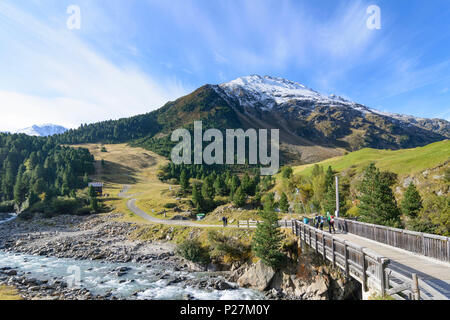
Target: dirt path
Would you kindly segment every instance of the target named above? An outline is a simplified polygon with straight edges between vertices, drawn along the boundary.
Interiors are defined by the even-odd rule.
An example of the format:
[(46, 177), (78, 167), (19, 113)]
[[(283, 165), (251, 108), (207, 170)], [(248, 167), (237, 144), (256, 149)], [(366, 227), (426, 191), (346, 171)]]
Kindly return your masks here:
[[(128, 209), (132, 211), (133, 213), (146, 220), (153, 223), (169, 225), (173, 225), (195, 227), (203, 228), (214, 227), (222, 227), (221, 225), (203, 224), (199, 224), (191, 221), (181, 220), (173, 220), (161, 219), (154, 217), (137, 207), (136, 203), (137, 199), (132, 198), (127, 201), (127, 205)], [(134, 195), (127, 195), (128, 191), (132, 187), (128, 185), (124, 185), (122, 191), (117, 196), (124, 198), (129, 198)], [(236, 228), (239, 226), (234, 225), (230, 225), (227, 227)]]

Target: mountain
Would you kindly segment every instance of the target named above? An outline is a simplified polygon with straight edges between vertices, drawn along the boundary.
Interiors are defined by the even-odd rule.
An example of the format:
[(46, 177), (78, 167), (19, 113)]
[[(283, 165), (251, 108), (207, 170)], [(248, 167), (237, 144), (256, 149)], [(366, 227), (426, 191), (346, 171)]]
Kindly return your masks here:
[(52, 124), (44, 124), (42, 125), (34, 125), (31, 127), (26, 128), (18, 130), (14, 133), (20, 133), (25, 134), (31, 136), (51, 136), (57, 134), (61, 134), (69, 130), (61, 126)]
[(172, 144), (169, 139), (172, 130), (182, 127), (191, 128), (194, 120), (202, 120), (205, 128), (256, 128), (280, 128), (280, 146), (283, 161), (300, 164), (315, 162), (367, 147), (379, 149), (392, 149), (411, 148), (425, 145), (450, 138), (450, 122), (439, 119), (425, 119), (395, 114), (384, 113), (334, 95), (326, 96), (296, 82), (280, 78), (254, 75), (243, 77), (218, 85), (206, 85), (183, 97), (168, 103), (156, 111), (130, 118), (85, 125), (76, 130), (70, 130), (58, 138), (61, 143), (105, 142), (122, 142), (133, 141), (133, 145), (142, 146), (168, 156)]

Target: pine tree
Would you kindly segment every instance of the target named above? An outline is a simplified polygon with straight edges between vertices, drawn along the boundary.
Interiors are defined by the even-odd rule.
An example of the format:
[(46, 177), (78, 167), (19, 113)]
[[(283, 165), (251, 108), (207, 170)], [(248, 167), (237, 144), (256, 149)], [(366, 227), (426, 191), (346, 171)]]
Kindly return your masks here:
[(220, 175), (218, 175), (214, 183), (214, 187), (216, 195), (222, 196), (226, 195), (227, 192), (225, 183), (222, 176)]
[(362, 221), (365, 222), (396, 227), (401, 227), (400, 212), (391, 188), (391, 181), (377, 169), (373, 163), (365, 169), (363, 178), (360, 189), (361, 196), (359, 197), (360, 203), (358, 207)]
[(258, 224), (252, 239), (252, 248), (258, 258), (259, 257), (264, 264), (278, 270), (281, 266), (283, 261), (283, 255), (281, 251), (281, 246), (283, 237), (278, 225), (278, 216), (274, 210), (273, 206), (274, 206), (272, 199), (270, 197), (266, 197), (264, 204), (264, 210), (259, 213), (264, 222)]
[(283, 192), (282, 192), (280, 197), (279, 204), (279, 209), (284, 213), (288, 212), (289, 208), (289, 204), (288, 199), (285, 193)]
[(413, 183), (410, 183), (410, 184), (405, 192), (403, 199), (401, 203), (401, 209), (403, 214), (411, 218), (416, 218), (421, 209), (423, 208), (422, 199), (418, 191)]
[(203, 184), (201, 189), (202, 195), (205, 200), (214, 200), (215, 195), (214, 182), (214, 181), (211, 176), (209, 176), (204, 179)]
[(204, 201), (203, 197), (200, 190), (199, 191), (199, 186), (200, 185), (196, 184), (194, 185), (193, 186), (192, 197), (192, 201), (196, 208), (199, 212), (203, 211)]
[(283, 178), (288, 179), (292, 177), (293, 171), (292, 167), (288, 166), (284, 166), (281, 170), (281, 174)]
[(190, 186), (189, 182), (189, 178), (187, 174), (186, 170), (183, 169), (180, 176), (180, 184), (183, 191), (187, 191), (188, 190)]
[(20, 206), (26, 199), (27, 194), (28, 192), (28, 188), (27, 184), (25, 180), (25, 175), (24, 170), (25, 172), (25, 166), (21, 165), (19, 169), (19, 172), (17, 176), (15, 185), (14, 186), (14, 201)]
[(334, 174), (332, 169), (331, 166), (329, 166), (325, 175), (325, 193), (327, 193), (331, 187), (332, 188), (333, 188), (334, 182)]
[(239, 178), (235, 175), (231, 178), (230, 189), (230, 195), (233, 195), (236, 191), (239, 186), (240, 186), (240, 182)]
[(234, 195), (233, 196), (233, 202), (236, 207), (240, 207), (239, 208), (244, 206), (246, 202), (246, 195), (244, 192), (242, 187), (238, 187)]

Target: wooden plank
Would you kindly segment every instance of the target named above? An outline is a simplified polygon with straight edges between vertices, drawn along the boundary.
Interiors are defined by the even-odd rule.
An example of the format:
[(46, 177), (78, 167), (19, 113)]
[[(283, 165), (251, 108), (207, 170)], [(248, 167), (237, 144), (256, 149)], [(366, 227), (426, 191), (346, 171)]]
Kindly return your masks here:
[(420, 300), (420, 291), (418, 282), (418, 278), (416, 273), (412, 273), (412, 288), (414, 295), (414, 300)]
[(345, 242), (344, 252), (345, 256), (345, 272), (348, 277), (349, 274), (349, 254), (348, 249), (347, 242)]
[(334, 241), (335, 241), (334, 237), (333, 236), (331, 240), (332, 246), (332, 262), (335, 267), (336, 264), (336, 260), (335, 245)]
[(391, 295), (399, 293), (407, 290), (411, 290), (411, 284), (409, 283), (405, 283), (400, 285), (399, 285), (392, 288), (387, 291), (388, 295)]
[(366, 272), (367, 268), (366, 259), (366, 254), (365, 254), (363, 249), (361, 249), (362, 261), (362, 277), (363, 289), (366, 293), (368, 291), (367, 282), (367, 276)]

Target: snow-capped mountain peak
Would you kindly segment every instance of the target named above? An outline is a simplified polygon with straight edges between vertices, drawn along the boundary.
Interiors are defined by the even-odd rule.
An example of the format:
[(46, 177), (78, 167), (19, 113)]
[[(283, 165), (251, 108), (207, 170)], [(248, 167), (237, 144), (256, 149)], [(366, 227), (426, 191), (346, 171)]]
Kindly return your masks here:
[(256, 103), (264, 103), (267, 107), (271, 107), (277, 104), (281, 104), (296, 100), (309, 100), (313, 102), (320, 103), (334, 104), (336, 103), (350, 105), (355, 104), (335, 95), (326, 96), (315, 91), (299, 83), (281, 78), (268, 76), (252, 75), (238, 78), (229, 82), (219, 85), (219, 86), (228, 96), (232, 96), (239, 99), (241, 105), (246, 105), (250, 106)]
[(64, 127), (58, 125), (50, 124), (43, 124), (41, 125), (34, 125), (30, 127), (22, 129), (15, 131), (20, 134), (20, 133), (32, 136), (51, 136), (57, 134), (61, 134), (69, 130)]

